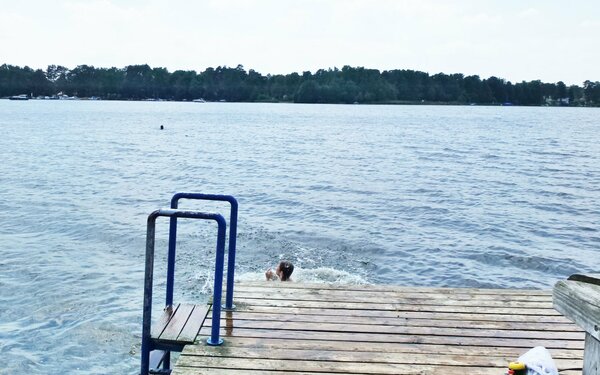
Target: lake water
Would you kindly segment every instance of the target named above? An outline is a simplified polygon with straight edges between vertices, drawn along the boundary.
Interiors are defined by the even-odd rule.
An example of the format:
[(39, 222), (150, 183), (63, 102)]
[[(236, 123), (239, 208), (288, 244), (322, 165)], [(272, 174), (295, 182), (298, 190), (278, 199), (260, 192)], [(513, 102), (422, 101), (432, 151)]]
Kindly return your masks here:
[[(600, 109), (497, 107), (317, 105), (142, 102), (46, 101), (16, 102), (0, 100), (0, 181), (0, 354), (3, 359), (2, 374), (95, 373), (136, 373), (139, 366), (146, 218), (156, 208), (168, 206), (172, 194), (178, 191), (231, 194), (241, 203), (236, 274), (242, 279), (261, 279), (263, 270), (283, 257), (295, 262), (295, 280), (434, 286), (545, 288), (575, 272), (600, 271)], [(204, 222), (181, 221), (175, 301), (204, 302), (210, 290), (215, 241), (215, 225)], [(164, 290), (167, 219), (160, 219), (157, 228), (157, 291)], [(183, 200), (180, 207), (223, 212), (228, 217), (228, 206)]]

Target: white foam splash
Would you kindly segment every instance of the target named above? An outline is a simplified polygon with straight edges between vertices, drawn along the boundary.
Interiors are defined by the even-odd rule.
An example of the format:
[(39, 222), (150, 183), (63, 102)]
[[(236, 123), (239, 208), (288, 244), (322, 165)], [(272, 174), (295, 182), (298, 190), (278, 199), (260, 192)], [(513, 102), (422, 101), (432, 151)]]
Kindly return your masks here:
[[(293, 273), (291, 278), (293, 282), (310, 283), (328, 283), (350, 285), (360, 285), (369, 284), (364, 278), (359, 275), (348, 273), (348, 272), (327, 267), (319, 267), (314, 269), (308, 268), (296, 268)], [(236, 276), (236, 281), (265, 281), (265, 276), (264, 272), (247, 272)]]

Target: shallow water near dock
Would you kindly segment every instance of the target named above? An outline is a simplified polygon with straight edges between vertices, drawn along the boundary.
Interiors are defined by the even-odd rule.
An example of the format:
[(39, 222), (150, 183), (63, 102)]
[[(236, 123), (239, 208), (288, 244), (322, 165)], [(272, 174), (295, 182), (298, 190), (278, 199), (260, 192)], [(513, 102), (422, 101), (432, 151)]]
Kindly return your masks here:
[[(70, 101), (0, 101), (1, 157), (0, 174), (0, 353), (5, 360), (0, 374), (45, 374), (138, 373), (141, 328), (146, 217), (152, 210), (168, 206), (172, 194), (179, 191), (230, 194), (239, 198), (240, 215), (236, 272), (242, 280), (262, 279), (264, 270), (284, 257), (297, 265), (296, 281), (462, 287), (546, 288), (573, 273), (600, 271), (600, 109), (586, 108), (320, 105)], [(176, 275), (176, 301), (201, 303), (211, 291), (216, 231), (213, 224), (181, 220)], [(164, 298), (167, 220), (158, 220), (155, 297), (158, 305)], [(179, 207), (221, 212), (228, 218), (227, 205), (183, 200)]]

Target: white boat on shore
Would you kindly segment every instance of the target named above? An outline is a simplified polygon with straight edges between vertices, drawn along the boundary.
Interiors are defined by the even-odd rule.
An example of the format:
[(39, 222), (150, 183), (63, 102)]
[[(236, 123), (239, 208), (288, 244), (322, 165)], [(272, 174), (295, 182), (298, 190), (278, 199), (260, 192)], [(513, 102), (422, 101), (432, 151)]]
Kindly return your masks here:
[(10, 95), (9, 100), (29, 100), (29, 98), (26, 94), (22, 94), (20, 95), (11, 96)]

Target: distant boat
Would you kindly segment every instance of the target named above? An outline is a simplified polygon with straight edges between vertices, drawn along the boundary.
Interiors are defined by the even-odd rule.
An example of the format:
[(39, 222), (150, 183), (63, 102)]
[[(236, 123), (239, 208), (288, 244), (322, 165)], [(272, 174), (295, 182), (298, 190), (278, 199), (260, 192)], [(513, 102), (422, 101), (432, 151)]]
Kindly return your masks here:
[(200, 98), (198, 99), (194, 99), (193, 102), (200, 103), (205, 103), (206, 101), (204, 99)]
[(9, 97), (10, 100), (29, 100), (29, 97), (25, 94), (20, 94), (22, 95), (17, 95)]
[(61, 100), (77, 100), (80, 99), (76, 96), (60, 95), (57, 97)]

